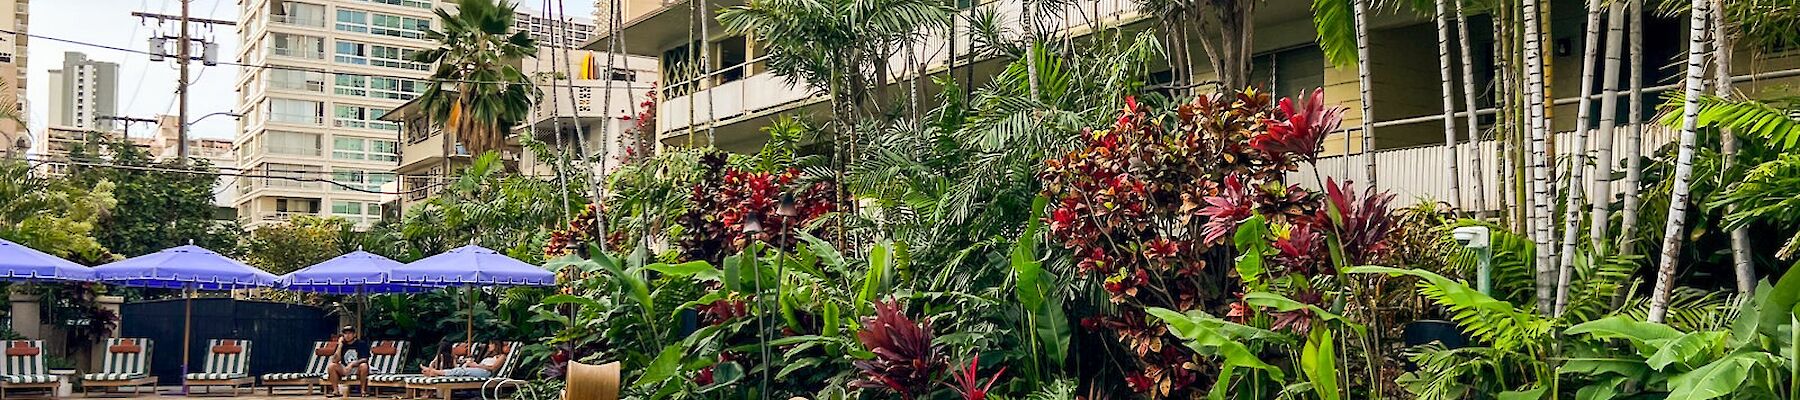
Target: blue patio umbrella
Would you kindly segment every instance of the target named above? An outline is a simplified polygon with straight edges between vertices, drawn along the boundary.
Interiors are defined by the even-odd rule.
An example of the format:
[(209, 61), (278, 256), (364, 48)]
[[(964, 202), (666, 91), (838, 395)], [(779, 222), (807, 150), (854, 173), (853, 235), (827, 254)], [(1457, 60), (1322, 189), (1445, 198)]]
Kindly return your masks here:
[(390, 281), (391, 272), (405, 264), (368, 252), (357, 250), (301, 269), (280, 277), (278, 286), (284, 289), (303, 292), (335, 294), (388, 293), (415, 292), (428, 290), (433, 287), (395, 283)]
[[(389, 278), (389, 282), (437, 287), (512, 286), (554, 286), (556, 282), (555, 274), (538, 266), (523, 262), (476, 245), (469, 245), (416, 261), (394, 269)], [(473, 301), (471, 301), (471, 310), (468, 317), (468, 341), (473, 342)], [(471, 298), (476, 293), (470, 289)]]
[(189, 244), (95, 267), (94, 272), (97, 281), (125, 286), (155, 288), (184, 289), (185, 306), (182, 359), (183, 390), (185, 394), (191, 340), (192, 290), (227, 290), (260, 287), (274, 287), (277, 283), (277, 276), (195, 245)]
[[(366, 295), (372, 293), (403, 293), (418, 292), (433, 289), (429, 287), (388, 282), (392, 270), (405, 264), (374, 254), (359, 250), (355, 251), (303, 268), (280, 277), (278, 286), (284, 289), (303, 292), (334, 294), (354, 294), (365, 297), (361, 306), (366, 309)], [(361, 327), (362, 310), (358, 309), (356, 326)]]
[(93, 269), (63, 259), (4, 239), (0, 239), (0, 280), (37, 282), (42, 281), (60, 281), (89, 282), (94, 280), (94, 273)]

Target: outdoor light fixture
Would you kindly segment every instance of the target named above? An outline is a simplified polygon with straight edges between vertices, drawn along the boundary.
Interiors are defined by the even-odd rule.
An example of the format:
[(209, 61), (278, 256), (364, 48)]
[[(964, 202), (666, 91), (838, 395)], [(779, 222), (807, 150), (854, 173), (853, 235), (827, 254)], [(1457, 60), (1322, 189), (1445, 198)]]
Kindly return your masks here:
[(754, 234), (763, 232), (763, 228), (756, 214), (748, 214), (742, 224), (744, 233), (750, 233)]
[(1453, 239), (1466, 248), (1474, 250), (1478, 253), (1479, 257), (1477, 276), (1477, 289), (1483, 294), (1491, 294), (1492, 285), (1491, 278), (1491, 259), (1490, 232), (1489, 228), (1482, 226), (1466, 226), (1455, 228), (1451, 234)]
[(799, 211), (796, 209), (794, 196), (790, 193), (782, 193), (776, 214), (783, 217), (795, 217), (799, 215)]

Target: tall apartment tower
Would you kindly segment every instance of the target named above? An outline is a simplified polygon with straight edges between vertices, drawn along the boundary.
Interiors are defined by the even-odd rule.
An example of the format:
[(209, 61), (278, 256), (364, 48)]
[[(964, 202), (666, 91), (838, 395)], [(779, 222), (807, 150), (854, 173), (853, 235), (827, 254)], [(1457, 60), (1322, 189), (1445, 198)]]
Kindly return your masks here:
[[(14, 36), (0, 37), (0, 85), (0, 110), (15, 113), (22, 118), (28, 113), (25, 104), (28, 44), (28, 22), (29, 0), (0, 0), (0, 28), (15, 32)], [(10, 118), (0, 118), (0, 157), (5, 157), (24, 154), (34, 143), (27, 136), (23, 125)]]
[(441, 0), (243, 0), (239, 18), (240, 62), (267, 67), (240, 69), (237, 88), (239, 120), (236, 163), (248, 173), (299, 179), (241, 178), (235, 182), (237, 216), (249, 227), (283, 221), (295, 215), (338, 216), (366, 226), (380, 219), (379, 191), (383, 184), (394, 181), (399, 159), (398, 124), (379, 119), (392, 109), (420, 95), (426, 88), (429, 66), (409, 61), (412, 54), (434, 46), (424, 35), (436, 23), (432, 7), (452, 6)]
[(62, 68), (47, 71), (50, 85), (48, 111), (49, 125), (110, 133), (117, 124), (103, 118), (117, 115), (118, 63), (91, 60), (82, 52), (64, 52)]

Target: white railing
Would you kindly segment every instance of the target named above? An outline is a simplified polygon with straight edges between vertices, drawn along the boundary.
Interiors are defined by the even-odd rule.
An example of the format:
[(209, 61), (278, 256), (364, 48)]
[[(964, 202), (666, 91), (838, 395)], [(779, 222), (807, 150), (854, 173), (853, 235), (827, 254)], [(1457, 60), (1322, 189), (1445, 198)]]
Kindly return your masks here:
[[(691, 94), (670, 96), (671, 91), (700, 86), (704, 82), (716, 82), (722, 74), (759, 64), (766, 59), (766, 55), (737, 66), (729, 66), (684, 80), (665, 84), (663, 101), (658, 110), (658, 132), (667, 133), (713, 122), (723, 121), (807, 99), (815, 95), (803, 81), (790, 86), (785, 78), (763, 71), (729, 82), (714, 85)], [(1004, 27), (1019, 31), (1024, 0), (1002, 0), (960, 12), (955, 28), (948, 32), (931, 32), (924, 37), (911, 55), (901, 52), (888, 59), (894, 82), (910, 81), (916, 74), (916, 63), (925, 65), (928, 74), (949, 67), (953, 55), (967, 56), (973, 48), (967, 17), (992, 9)], [(1090, 33), (1097, 27), (1115, 25), (1141, 17), (1136, 0), (1079, 0), (1064, 10), (1034, 17), (1053, 24), (1052, 29), (1080, 34)], [(953, 50), (951, 37), (957, 38)]]
[[(1416, 147), (1375, 151), (1377, 189), (1394, 193), (1396, 207), (1409, 205), (1423, 199), (1448, 202), (1450, 192), (1445, 173), (1447, 166), (1443, 147), (1438, 144)], [(1457, 150), (1462, 202), (1458, 206), (1463, 209), (1491, 209), (1504, 206), (1511, 200), (1504, 198), (1497, 143), (1490, 139), (1477, 143), (1461, 143)], [(1318, 176), (1342, 182), (1347, 179), (1358, 182), (1366, 181), (1363, 154), (1352, 153), (1346, 156), (1321, 157), (1318, 164)], [(1648, 156), (1661, 147), (1675, 140), (1677, 133), (1653, 124), (1646, 124), (1641, 144), (1641, 154)], [(1614, 139), (1614, 152), (1607, 165), (1612, 165), (1616, 171), (1624, 157), (1627, 127), (1622, 126)], [(1289, 181), (1310, 188), (1320, 188), (1312, 169), (1302, 166), (1300, 171), (1288, 174)], [(1557, 135), (1558, 162), (1566, 162), (1574, 141), (1574, 132), (1562, 132)], [(1595, 150), (1598, 137), (1589, 136), (1588, 157), (1597, 157)], [(1479, 178), (1483, 192), (1480, 196), (1475, 196), (1472, 183)], [(1616, 194), (1626, 188), (1620, 180), (1612, 182), (1612, 189)], [(1478, 154), (1481, 166), (1477, 170), (1471, 156)]]

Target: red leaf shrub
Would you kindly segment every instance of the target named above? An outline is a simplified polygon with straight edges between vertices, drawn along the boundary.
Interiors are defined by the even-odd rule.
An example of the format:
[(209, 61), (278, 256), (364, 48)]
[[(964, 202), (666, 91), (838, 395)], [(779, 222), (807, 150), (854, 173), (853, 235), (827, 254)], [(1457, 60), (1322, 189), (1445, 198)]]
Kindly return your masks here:
[(897, 302), (878, 302), (874, 305), (875, 315), (865, 320), (862, 331), (857, 333), (858, 340), (874, 355), (873, 359), (853, 361), (853, 366), (862, 372), (863, 376), (850, 384), (854, 387), (863, 388), (888, 389), (909, 400), (927, 391), (935, 376), (947, 366), (939, 356), (939, 349), (933, 343), (933, 336), (929, 321), (916, 322), (904, 315), (904, 307)]

